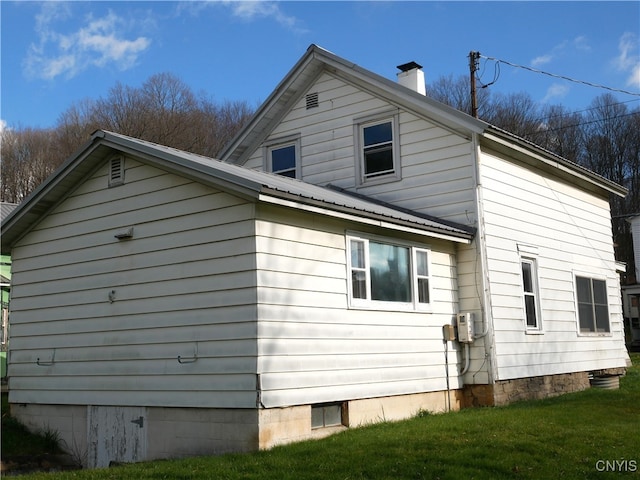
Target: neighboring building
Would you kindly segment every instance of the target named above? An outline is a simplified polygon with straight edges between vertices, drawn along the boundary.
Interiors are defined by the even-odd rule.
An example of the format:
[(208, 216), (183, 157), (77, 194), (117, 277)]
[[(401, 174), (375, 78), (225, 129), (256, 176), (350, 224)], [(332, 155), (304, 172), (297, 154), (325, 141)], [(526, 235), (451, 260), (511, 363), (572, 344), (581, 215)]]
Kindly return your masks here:
[[(636, 277), (631, 283), (622, 286), (623, 310), (627, 329), (628, 337), (629, 350), (634, 351), (640, 351), (640, 285)], [(640, 215), (636, 215), (626, 219), (629, 223), (633, 241), (633, 246), (635, 269), (636, 275), (640, 274)]]
[(10, 400), (14, 414), (29, 425), (53, 427), (67, 444), (87, 453), (87, 465), (255, 449), (326, 434), (348, 426), (409, 417), (421, 410), (441, 411), (475, 405), (494, 405), (588, 388), (590, 375), (622, 374), (629, 359), (624, 343), (620, 287), (614, 258), (608, 195), (626, 195), (622, 187), (486, 123), (431, 100), (419, 92), (423, 76), (416, 63), (403, 65), (400, 86), (312, 45), (223, 154), (225, 163), (108, 132), (97, 132), (78, 154), (66, 162), (3, 223), (2, 253), (13, 253), (12, 322)]
[[(11, 278), (11, 256), (2, 254), (0, 257), (0, 348), (0, 377), (4, 386), (7, 377), (7, 356), (9, 325), (8, 320)], [(0, 202), (0, 222), (4, 220), (17, 205), (17, 204), (6, 202)]]

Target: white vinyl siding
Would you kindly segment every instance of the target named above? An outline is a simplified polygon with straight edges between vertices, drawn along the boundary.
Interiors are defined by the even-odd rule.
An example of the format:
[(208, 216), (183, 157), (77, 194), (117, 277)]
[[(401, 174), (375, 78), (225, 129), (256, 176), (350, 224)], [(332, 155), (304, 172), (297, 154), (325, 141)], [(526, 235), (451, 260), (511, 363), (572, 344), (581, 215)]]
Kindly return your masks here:
[[(14, 278), (18, 287), (13, 291), (11, 358), (12, 377), (11, 402), (169, 406), (230, 407), (255, 408), (255, 376), (257, 345), (255, 276), (254, 205), (238, 198), (127, 158), (126, 184), (108, 191), (107, 164), (75, 191), (19, 242), (13, 253)], [(134, 225), (133, 238), (119, 241), (113, 235)], [(179, 364), (177, 357), (198, 360), (188, 364)]]
[[(348, 292), (345, 226), (338, 222), (305, 216), (290, 211), (262, 205), (257, 228), (259, 338), (258, 371), (261, 388), (261, 402), (266, 407), (333, 402), (354, 399), (442, 390), (446, 389), (446, 372), (443, 360), (442, 325), (450, 322), (456, 311), (455, 254), (452, 246), (445, 242), (432, 245), (431, 254), (432, 309), (431, 313), (348, 309)], [(460, 386), (456, 368), (456, 350), (449, 348), (449, 357), (451, 389)]]
[[(398, 110), (395, 106), (325, 72), (309, 90), (319, 93), (320, 102), (317, 108), (307, 110), (304, 95), (270, 134), (265, 144), (290, 135), (299, 135), (301, 180), (317, 185), (332, 184), (378, 198), (404, 207), (468, 225), (474, 225), (476, 210), (474, 192), (475, 185), (471, 141), (410, 112)], [(400, 164), (397, 180), (359, 186), (357, 162), (357, 125), (365, 119), (382, 119), (397, 117), (397, 148)], [(244, 166), (257, 169), (265, 169), (262, 150), (258, 148), (248, 159)]]
[[(487, 153), (481, 159), (481, 174), (489, 285), (491, 293), (491, 309), (496, 346), (496, 375), (501, 380), (514, 378), (607, 368), (623, 367), (625, 362), (619, 282), (616, 275), (608, 201), (528, 168)], [(579, 336), (576, 330), (578, 322), (574, 284), (574, 271), (584, 272), (595, 278), (606, 278), (611, 328), (611, 336)], [(544, 320), (544, 335), (527, 335), (523, 325), (525, 313), (522, 296), (522, 277), (519, 244), (535, 246), (537, 253), (536, 262), (539, 292), (540, 315)]]

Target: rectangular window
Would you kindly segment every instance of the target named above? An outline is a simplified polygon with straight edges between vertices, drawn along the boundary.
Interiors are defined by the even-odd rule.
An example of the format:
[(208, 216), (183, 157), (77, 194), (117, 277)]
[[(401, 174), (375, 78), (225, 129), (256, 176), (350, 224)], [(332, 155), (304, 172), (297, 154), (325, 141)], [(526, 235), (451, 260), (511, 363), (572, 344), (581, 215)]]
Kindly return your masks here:
[(350, 237), (348, 242), (349, 250), (350, 285), (352, 305), (364, 306), (386, 306), (390, 308), (401, 306), (410, 307), (425, 306), (429, 304), (431, 299), (430, 290), (429, 250), (400, 244), (394, 244), (374, 239), (355, 237)]
[(538, 297), (539, 299), (536, 263), (534, 259), (523, 259), (521, 261), (522, 278), (526, 326), (527, 329), (540, 329), (540, 315)]
[(386, 122), (370, 125), (364, 125), (362, 131), (363, 139), (364, 173), (366, 178), (393, 173), (394, 169), (393, 148), (393, 129), (391, 120)]
[(284, 176), (292, 178), (296, 178), (297, 167), (296, 156), (297, 148), (295, 143), (291, 144), (274, 146), (269, 148), (269, 163), (271, 172)]
[(343, 424), (342, 415), (342, 404), (340, 403), (331, 404), (313, 405), (311, 409), (311, 423), (312, 429), (334, 426), (338, 426)]
[(582, 276), (576, 276), (576, 282), (578, 313), (580, 332), (585, 333), (609, 333), (610, 331), (606, 281)]
[(418, 302), (424, 304), (430, 303), (429, 282), (428, 253), (426, 250), (416, 249), (415, 253), (416, 263), (416, 273)]
[(387, 116), (387, 117), (368, 120), (359, 123), (356, 130), (358, 138), (360, 181), (364, 183), (375, 181), (385, 181), (399, 179), (399, 149), (397, 116)]

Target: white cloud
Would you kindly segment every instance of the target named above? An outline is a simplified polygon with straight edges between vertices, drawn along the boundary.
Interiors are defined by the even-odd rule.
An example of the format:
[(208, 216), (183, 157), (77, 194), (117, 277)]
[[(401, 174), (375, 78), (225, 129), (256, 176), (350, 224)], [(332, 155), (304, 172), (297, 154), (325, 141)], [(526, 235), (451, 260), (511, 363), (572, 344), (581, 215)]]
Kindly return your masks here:
[(543, 103), (548, 103), (555, 100), (563, 98), (567, 95), (570, 89), (567, 85), (554, 83), (548, 88), (546, 93), (542, 100)]
[(574, 39), (572, 43), (576, 50), (579, 50), (587, 52), (591, 51), (591, 47), (588, 42), (587, 38), (584, 36), (579, 36)]
[(531, 67), (538, 67), (552, 62), (575, 51), (589, 52), (591, 48), (586, 37), (584, 36), (579, 36), (570, 41), (565, 40), (554, 46), (548, 52), (538, 56), (531, 60)]
[(620, 38), (618, 46), (619, 55), (615, 58), (613, 62), (618, 71), (627, 74), (626, 85), (635, 88), (640, 89), (640, 59), (639, 46), (640, 42), (637, 35), (630, 32), (626, 32)]
[(212, 6), (223, 6), (228, 8), (233, 16), (249, 22), (262, 18), (273, 19), (282, 26), (297, 33), (305, 33), (308, 31), (300, 26), (300, 21), (294, 16), (288, 15), (281, 10), (279, 2), (272, 1), (250, 0), (209, 0), (203, 1), (180, 2), (177, 12), (188, 11), (193, 15), (199, 14), (204, 8)]
[(1, 134), (6, 130), (10, 130), (8, 127), (7, 122), (1, 119), (0, 120), (0, 134)]
[(553, 56), (549, 54), (545, 54), (547, 55), (542, 55), (535, 58), (531, 61), (531, 66), (536, 67), (538, 67), (547, 63), (551, 62), (553, 58)]
[(140, 54), (150, 46), (151, 42), (148, 38), (140, 36), (132, 40), (124, 38), (125, 20), (112, 12), (101, 18), (87, 17), (84, 25), (75, 31), (67, 34), (57, 32), (53, 25), (56, 21), (70, 18), (71, 14), (67, 7), (57, 2), (45, 2), (40, 13), (36, 17), (36, 30), (39, 42), (31, 44), (24, 65), (25, 71), (28, 76), (36, 78), (53, 79), (62, 75), (71, 78), (92, 66), (101, 68), (111, 65), (121, 70), (131, 68), (136, 62)]

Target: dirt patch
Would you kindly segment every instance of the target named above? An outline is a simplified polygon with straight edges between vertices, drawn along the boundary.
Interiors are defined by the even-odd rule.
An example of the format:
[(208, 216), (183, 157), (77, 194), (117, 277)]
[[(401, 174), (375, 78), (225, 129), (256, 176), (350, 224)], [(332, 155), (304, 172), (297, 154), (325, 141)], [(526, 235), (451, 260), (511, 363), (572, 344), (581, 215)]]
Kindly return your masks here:
[(35, 472), (55, 472), (69, 470), (75, 470), (83, 468), (69, 455), (63, 454), (41, 454), (37, 455), (24, 455), (3, 457), (0, 463), (0, 471), (2, 476), (12, 476)]

